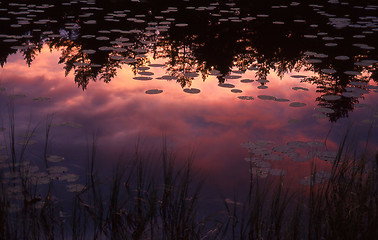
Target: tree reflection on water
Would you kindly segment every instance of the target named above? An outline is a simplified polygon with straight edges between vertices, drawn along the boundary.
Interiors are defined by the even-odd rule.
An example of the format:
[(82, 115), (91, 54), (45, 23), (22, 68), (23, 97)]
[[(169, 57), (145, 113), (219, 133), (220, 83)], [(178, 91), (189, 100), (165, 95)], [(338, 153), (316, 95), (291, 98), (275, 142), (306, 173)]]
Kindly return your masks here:
[[(59, 63), (64, 64), (66, 75), (73, 71), (78, 86), (85, 90), (91, 81), (100, 80), (109, 83), (116, 75), (118, 70), (124, 65), (130, 66), (135, 74), (139, 74), (141, 66), (146, 66), (153, 60), (163, 59), (165, 71), (183, 87), (190, 87), (193, 79), (199, 74), (204, 81), (215, 70), (220, 84), (224, 83), (231, 71), (236, 69), (242, 73), (249, 69), (256, 69), (256, 78), (265, 80), (270, 72), (275, 72), (281, 79), (288, 73), (301, 70), (314, 71), (314, 76), (301, 79), (302, 81), (316, 84), (321, 95), (316, 100), (319, 106), (330, 108), (334, 111), (326, 113), (332, 122), (347, 116), (362, 95), (368, 93), (367, 84), (371, 78), (377, 83), (377, 68), (374, 60), (365, 64), (357, 64), (370, 59), (377, 59), (377, 52), (374, 45), (377, 41), (377, 27), (376, 18), (364, 15), (370, 14), (351, 5), (337, 8), (330, 3), (302, 4), (288, 1), (286, 5), (273, 5), (271, 1), (260, 5), (256, 2), (238, 1), (238, 3), (205, 3), (197, 1), (175, 3), (173, 8), (170, 1), (148, 2), (122, 2), (114, 1), (112, 5), (99, 1), (97, 5), (89, 2), (50, 2), (36, 1), (36, 5), (1, 3), (1, 8), (8, 10), (1, 22), (3, 44), (0, 48), (0, 59), (3, 67), (9, 55), (20, 52), (28, 65), (32, 64), (45, 43), (51, 49), (57, 49), (61, 51)], [(352, 94), (342, 94), (350, 91), (351, 83), (360, 89)], [(347, 26), (340, 25), (345, 14), (349, 14)], [(328, 95), (343, 96), (339, 99), (328, 99)], [(345, 74), (351, 71), (364, 74)], [(348, 27), (354, 24), (362, 27)], [(341, 60), (338, 56), (349, 57)]]

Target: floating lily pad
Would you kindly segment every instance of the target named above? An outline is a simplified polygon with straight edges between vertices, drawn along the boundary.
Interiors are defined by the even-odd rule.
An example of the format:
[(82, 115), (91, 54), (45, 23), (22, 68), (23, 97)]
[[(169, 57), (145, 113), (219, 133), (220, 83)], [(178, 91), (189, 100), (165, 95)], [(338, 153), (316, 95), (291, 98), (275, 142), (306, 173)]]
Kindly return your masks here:
[(292, 75), (289, 77), (294, 78), (305, 78), (308, 76), (304, 75), (300, 75), (299, 74), (295, 75)]
[(349, 92), (344, 92), (341, 94), (343, 97), (352, 98), (357, 98), (361, 96), (361, 93)]
[(372, 66), (374, 63), (375, 65), (378, 61), (376, 60), (363, 60), (359, 62), (355, 62), (354, 65), (361, 66), (367, 66), (365, 67)]
[(118, 55), (114, 55), (109, 57), (111, 58), (109, 59), (120, 61), (120, 60), (124, 60), (126, 58), (123, 56)]
[(238, 79), (242, 77), (239, 75), (229, 75), (224, 77), (226, 79)]
[(79, 175), (71, 173), (67, 173), (69, 174), (65, 174), (60, 177), (60, 180), (64, 181), (62, 180), (64, 180), (68, 182), (74, 182), (78, 180), (79, 179)]
[(137, 77), (133, 77), (134, 80), (147, 81), (154, 79), (152, 77), (138, 76)]
[(339, 95), (326, 95), (322, 96), (323, 99), (329, 101), (335, 101), (341, 99), (341, 96)]
[(316, 108), (315, 110), (322, 113), (326, 113), (331, 114), (335, 112), (333, 109), (325, 107), (318, 107), (320, 108)]
[(267, 95), (259, 95), (258, 98), (262, 100), (275, 100), (277, 99), (273, 96)]
[(211, 75), (216, 76), (220, 75), (220, 71), (216, 70), (210, 70), (209, 73)]
[(88, 54), (92, 54), (96, 53), (96, 50), (90, 49), (85, 49), (87, 50), (82, 50), (82, 52)]
[(234, 93), (242, 93), (243, 91), (239, 89), (231, 89), (231, 92)]
[(291, 107), (303, 107), (307, 105), (305, 103), (297, 102), (293, 102), (288, 105)]
[(150, 69), (150, 67), (145, 66), (141, 66), (137, 68), (137, 70), (142, 71), (146, 71)]
[(56, 155), (51, 155), (47, 157), (46, 160), (50, 162), (54, 162), (55, 163), (64, 161), (64, 157)]
[(288, 102), (291, 100), (287, 99), (281, 98), (276, 98), (275, 101), (280, 102)]
[(315, 35), (311, 35), (307, 34), (302, 36), (305, 38), (312, 39), (314, 39), (318, 37)]
[(70, 192), (77, 193), (83, 191), (85, 188), (85, 186), (81, 184), (72, 184), (65, 186), (67, 187), (67, 191)]
[(146, 71), (142, 71), (137, 73), (140, 75), (147, 76), (151, 76), (155, 74), (152, 72)]
[(104, 36), (100, 36), (95, 38), (97, 39), (95, 40), (104, 41), (109, 40), (109, 37)]
[(266, 79), (260, 79), (256, 80), (256, 81), (262, 84), (268, 83), (270, 81)]
[(105, 46), (101, 46), (103, 47), (99, 47), (98, 50), (103, 51), (110, 51), (114, 49), (111, 47)]
[(332, 69), (321, 69), (321, 71), (327, 74), (332, 74), (336, 73), (336, 70)]
[(156, 79), (169, 80), (176, 80), (179, 78), (175, 76), (165, 75)]
[(192, 94), (196, 94), (200, 93), (200, 89), (194, 88), (187, 88), (183, 89), (184, 92)]
[(185, 27), (189, 25), (186, 23), (178, 23), (174, 25), (177, 27)]
[(159, 94), (163, 92), (163, 90), (155, 89), (151, 89), (144, 92), (147, 94)]
[(150, 64), (147, 66), (152, 67), (163, 67), (166, 65), (162, 64)]
[(326, 43), (325, 46), (328, 47), (334, 47), (339, 45), (336, 43)]
[(250, 83), (255, 81), (251, 79), (243, 79), (241, 80), (240, 81), (240, 82), (245, 83)]
[(79, 62), (77, 62), (72, 65), (76, 66), (81, 67), (89, 66), (89, 63)]
[[(351, 83), (350, 81), (350, 85), (359, 87), (361, 86), (365, 86), (368, 84), (365, 82), (352, 81)], [(357, 89), (358, 88), (354, 88), (349, 90), (353, 90), (352, 91)]]
[(49, 167), (46, 169), (49, 174), (53, 174), (57, 173), (62, 174), (67, 172), (68, 170), (68, 168), (64, 166), (51, 166), (53, 167)]
[(255, 99), (251, 96), (238, 96), (239, 99), (244, 100), (253, 100)]
[(267, 89), (268, 87), (269, 86), (262, 85), (257, 87), (259, 89)]
[(350, 57), (346, 56), (336, 56), (335, 58), (336, 60), (345, 61), (350, 59)]
[(319, 58), (328, 58), (328, 55), (327, 54), (317, 53), (314, 55), (314, 57)]
[(307, 59), (306, 61), (309, 63), (320, 63), (323, 61), (320, 59)]
[(292, 87), (292, 89), (296, 91), (299, 90), (308, 91), (309, 89), (302, 87)]
[(344, 74), (349, 75), (355, 76), (359, 75), (363, 75), (359, 72), (355, 71), (344, 71)]

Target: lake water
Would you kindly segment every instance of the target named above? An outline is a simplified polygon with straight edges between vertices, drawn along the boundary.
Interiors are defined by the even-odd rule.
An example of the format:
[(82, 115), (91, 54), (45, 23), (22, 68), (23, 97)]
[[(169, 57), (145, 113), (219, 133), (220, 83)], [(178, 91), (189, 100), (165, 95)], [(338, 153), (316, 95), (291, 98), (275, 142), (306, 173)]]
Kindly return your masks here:
[[(130, 155), (138, 142), (154, 166), (154, 156), (159, 156), (165, 137), (169, 149), (177, 155), (179, 162), (194, 153), (193, 172), (205, 180), (204, 187), (208, 203), (218, 197), (217, 191), (232, 199), (234, 192), (242, 191), (249, 184), (250, 172), (259, 177), (277, 179), (284, 175), (291, 190), (306, 189), (313, 162), (323, 171), (329, 171), (343, 137), (348, 134), (348, 147), (358, 158), (363, 152), (372, 160), (378, 148), (378, 89), (377, 66), (378, 18), (376, 5), (355, 5), (340, 1), (316, 1), (312, 4), (295, 2), (257, 4), (209, 1), (179, 1), (154, 3), (133, 1), (103, 2), (65, 1), (1, 1), (0, 8), (0, 87), (1, 121), (4, 138), (1, 143), (2, 151), (0, 162), (4, 177), (8, 174), (14, 148), (16, 157), (31, 166), (38, 166), (37, 173), (48, 179), (50, 175), (67, 180), (61, 191), (81, 190), (84, 185), (93, 136), (97, 147), (96, 164), (101, 175), (109, 177), (116, 162)], [(46, 169), (45, 162), (48, 167), (65, 166), (53, 174)], [(46, 145), (46, 126), (50, 127), (48, 140)]]

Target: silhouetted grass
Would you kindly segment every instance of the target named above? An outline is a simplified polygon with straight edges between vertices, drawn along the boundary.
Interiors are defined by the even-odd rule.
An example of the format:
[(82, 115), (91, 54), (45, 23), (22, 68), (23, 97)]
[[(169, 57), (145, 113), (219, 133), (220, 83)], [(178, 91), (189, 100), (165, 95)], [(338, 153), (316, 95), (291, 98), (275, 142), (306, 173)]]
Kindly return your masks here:
[[(378, 152), (376, 162), (367, 164), (365, 156), (358, 158), (348, 152), (345, 146), (346, 137), (341, 144), (337, 158), (333, 161), (329, 180), (319, 184), (317, 180), (319, 174), (314, 163), (308, 195), (289, 192), (283, 185), (283, 177), (276, 183), (263, 182), (251, 174), (245, 200), (241, 201), (235, 197), (224, 201), (224, 211), (220, 210), (217, 216), (203, 216), (199, 210), (202, 203), (200, 196), (202, 183), (193, 177), (192, 164), (194, 158), (193, 154), (186, 158), (184, 166), (177, 166), (177, 156), (169, 151), (165, 138), (160, 153), (147, 155), (137, 143), (133, 157), (120, 157), (109, 179), (97, 173), (96, 157), (97, 147), (95, 136), (89, 148), (87, 174), (84, 187), (79, 189), (72, 194), (72, 203), (68, 206), (54, 197), (54, 192), (58, 186), (54, 178), (50, 178), (48, 184), (41, 187), (38, 183), (39, 179), (34, 176), (36, 169), (25, 160), (25, 152), (28, 147), (31, 134), (36, 128), (29, 131), (18, 153), (15, 143), (15, 130), (14, 117), (10, 116), (11, 126), (9, 132), (9, 165), (5, 170), (0, 172), (0, 239), (377, 239), (378, 233), (376, 225), (378, 221), (377, 176)], [(40, 164), (48, 169), (50, 164), (47, 160), (51, 119), (49, 117), (46, 129), (46, 140)], [(161, 162), (160, 167), (153, 164), (157, 162)]]
[(255, 178), (251, 175), (250, 189), (247, 198), (244, 202), (231, 201), (225, 202), (229, 222), (223, 230), (225, 239), (378, 239), (378, 233), (377, 223), (378, 219), (378, 201), (377, 174), (378, 152), (375, 163), (367, 164), (365, 156), (358, 158), (348, 152), (345, 146), (346, 136), (339, 148), (337, 156), (333, 162), (331, 172), (328, 180), (322, 183), (317, 183), (319, 178), (315, 165), (313, 165), (308, 195), (304, 195), (297, 193), (290, 193), (282, 187), (282, 177), (277, 185), (261, 184), (259, 178)]

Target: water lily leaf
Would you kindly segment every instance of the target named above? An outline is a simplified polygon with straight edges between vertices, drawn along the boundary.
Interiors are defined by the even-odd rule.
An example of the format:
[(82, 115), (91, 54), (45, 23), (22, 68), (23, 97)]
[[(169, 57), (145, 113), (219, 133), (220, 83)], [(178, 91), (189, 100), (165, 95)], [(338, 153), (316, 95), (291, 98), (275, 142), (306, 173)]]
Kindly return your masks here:
[(159, 94), (163, 92), (163, 90), (155, 89), (151, 89), (144, 92), (147, 94), (151, 94), (154, 95), (155, 94)]
[(64, 161), (64, 157), (56, 155), (51, 155), (47, 157), (46, 160), (50, 162), (54, 162), (55, 163)]
[(200, 93), (200, 89), (194, 88), (187, 88), (183, 89), (184, 92), (192, 94), (196, 94)]

